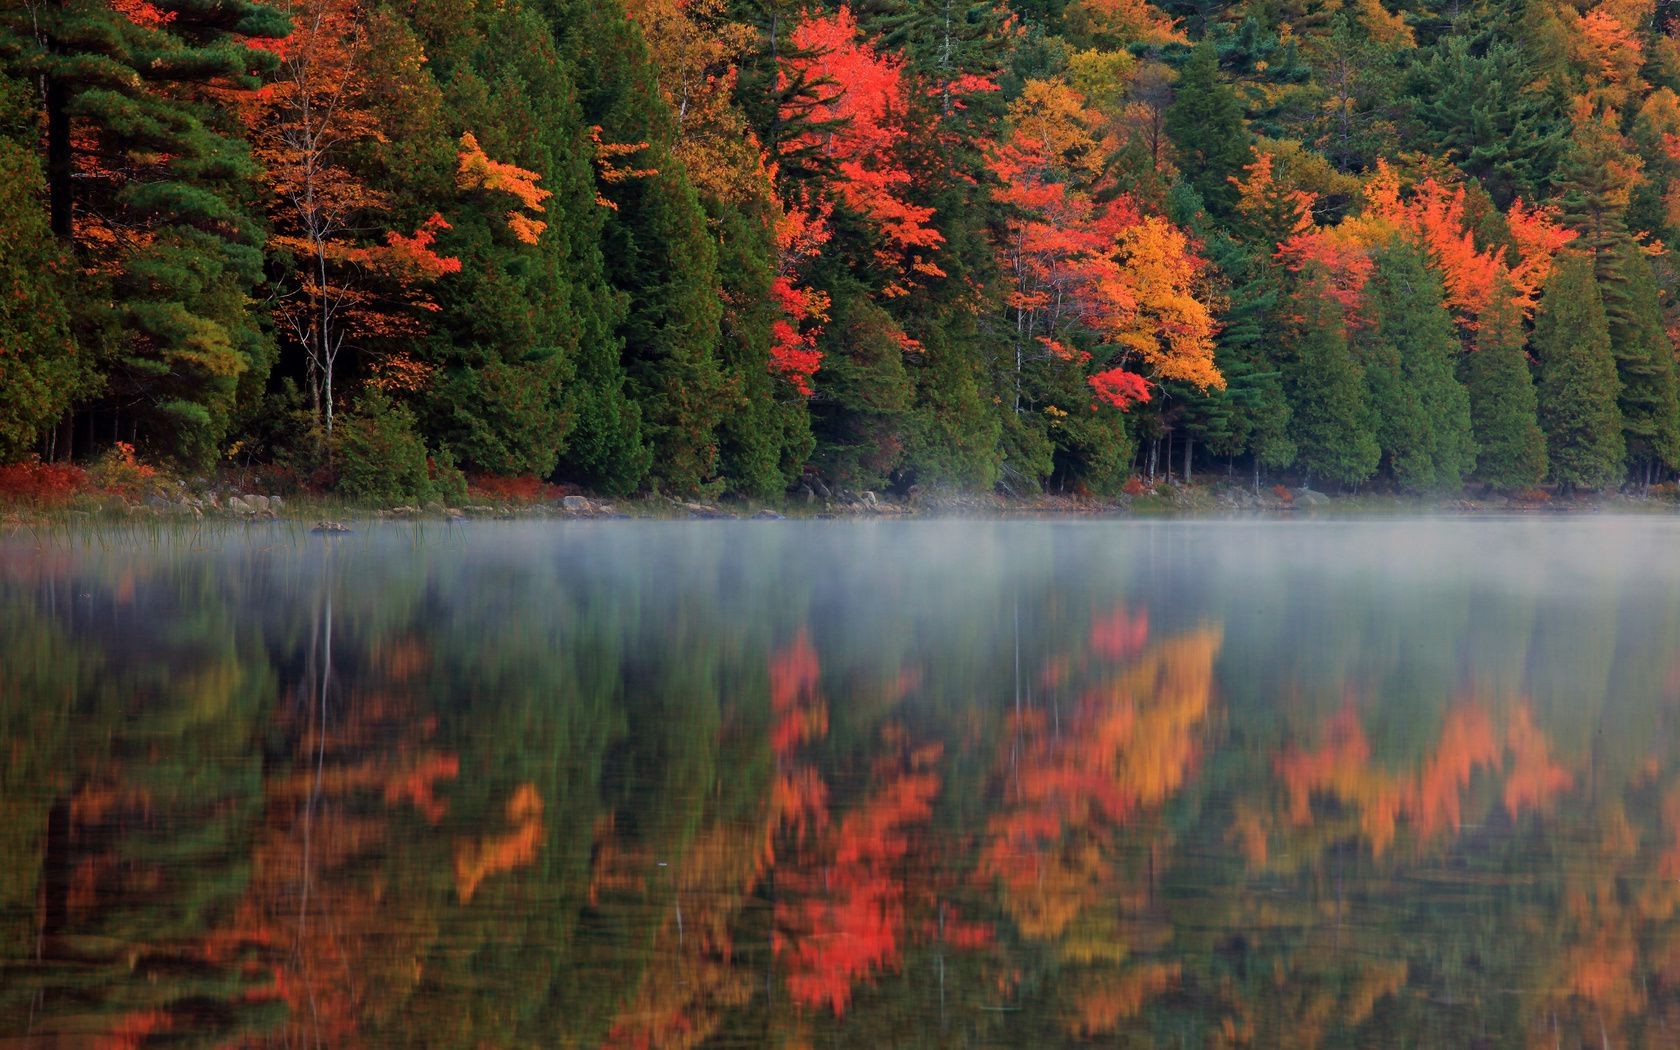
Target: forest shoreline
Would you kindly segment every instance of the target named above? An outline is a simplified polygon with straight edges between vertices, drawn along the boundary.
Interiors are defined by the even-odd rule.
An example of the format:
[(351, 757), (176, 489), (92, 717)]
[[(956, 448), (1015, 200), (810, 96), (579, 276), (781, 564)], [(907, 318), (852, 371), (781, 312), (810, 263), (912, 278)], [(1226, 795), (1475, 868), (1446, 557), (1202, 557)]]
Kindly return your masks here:
[(1474, 516), (1680, 513), (1680, 496), (1663, 486), (1646, 493), (1599, 492), (1562, 496), (1543, 490), (1453, 497), (1381, 493), (1325, 493), (1306, 487), (1255, 487), (1219, 483), (1172, 483), (1111, 497), (1046, 494), (1023, 496), (948, 491), (902, 495), (842, 492), (776, 501), (679, 499), (658, 494), (616, 499), (577, 491), (521, 500), (471, 499), (456, 507), (441, 503), (384, 505), (309, 495), (269, 496), (228, 487), (198, 493), (152, 494), (83, 493), (57, 505), (0, 500), (0, 529), (67, 528), (113, 524), (214, 522), (234, 525), (281, 522), (328, 532), (366, 523), (469, 523), (474, 521), (687, 520), (830, 520), (1104, 518), (1124, 519), (1383, 518), (1423, 516)]

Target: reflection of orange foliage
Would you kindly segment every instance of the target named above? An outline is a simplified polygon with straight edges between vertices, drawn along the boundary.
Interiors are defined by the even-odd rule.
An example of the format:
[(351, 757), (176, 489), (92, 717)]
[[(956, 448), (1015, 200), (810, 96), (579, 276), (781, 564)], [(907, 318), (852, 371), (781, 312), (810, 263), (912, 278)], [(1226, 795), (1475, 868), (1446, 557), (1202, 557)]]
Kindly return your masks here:
[(543, 802), (534, 785), (526, 782), (516, 790), (507, 807), (508, 820), (516, 826), (507, 834), (458, 845), (455, 854), (456, 884), (460, 900), (464, 903), (471, 900), (480, 884), (490, 875), (512, 870), (533, 860), (541, 843), (543, 832), (542, 816)]
[(1529, 706), (1523, 703), (1514, 711), (1507, 735), (1508, 745), (1512, 755), (1512, 767), (1507, 780), (1504, 797), (1507, 810), (1514, 817), (1526, 808), (1542, 809), (1549, 805), (1555, 796), (1571, 786), (1573, 778), (1569, 771), (1553, 762), (1549, 755), (1549, 745), (1544, 735), (1533, 722)]
[(1201, 629), (1154, 646), (1098, 687), (1087, 692), (1065, 733), (1054, 732), (1040, 711), (1025, 712), (1017, 723), (1019, 752), (1005, 751), (1010, 770), (1005, 776), (1011, 804), (989, 822), (989, 840), (982, 854), (980, 872), (1003, 883), (1006, 909), (1023, 936), (1040, 940), (1058, 938), (1100, 895), (1110, 872), (1101, 847), (1110, 832), (1140, 808), (1161, 803), (1191, 775), (1198, 749), (1198, 732), (1211, 698), (1213, 658), (1221, 639), (1217, 629)]
[(167, 1012), (158, 1010), (143, 1010), (125, 1015), (111, 1032), (93, 1038), (90, 1045), (97, 1050), (128, 1050), (146, 1045), (152, 1042), (155, 1037), (173, 1028), (173, 1016)]
[(430, 823), (437, 824), (447, 812), (447, 805), (435, 798), (434, 790), (437, 780), (453, 779), (459, 774), (459, 757), (452, 754), (431, 754), (423, 757), (414, 768), (392, 780), (386, 788), (384, 798), (389, 805), (406, 800), (423, 814)]
[(1446, 716), (1434, 751), (1415, 774), (1393, 773), (1371, 766), (1371, 748), (1352, 705), (1344, 706), (1329, 725), (1324, 744), (1312, 752), (1289, 748), (1274, 764), (1290, 798), (1290, 819), (1300, 827), (1314, 822), (1312, 799), (1319, 794), (1356, 810), (1360, 829), (1378, 857), (1392, 844), (1399, 819), (1408, 819), (1422, 843), (1443, 832), (1457, 832), (1462, 823), (1462, 800), (1476, 770), (1498, 771), (1508, 750), (1512, 760), (1503, 795), (1508, 812), (1514, 817), (1527, 808), (1542, 808), (1574, 780), (1569, 772), (1549, 759), (1549, 743), (1533, 721), (1526, 702), (1513, 707), (1510, 725), (1502, 740), (1483, 707), (1467, 704), (1454, 707)]
[(1113, 1031), (1120, 1021), (1136, 1016), (1146, 1003), (1176, 985), (1182, 969), (1178, 963), (1152, 962), (1116, 975), (1100, 974), (1076, 995), (1076, 1014), (1068, 1025), (1075, 1035), (1086, 1037)]

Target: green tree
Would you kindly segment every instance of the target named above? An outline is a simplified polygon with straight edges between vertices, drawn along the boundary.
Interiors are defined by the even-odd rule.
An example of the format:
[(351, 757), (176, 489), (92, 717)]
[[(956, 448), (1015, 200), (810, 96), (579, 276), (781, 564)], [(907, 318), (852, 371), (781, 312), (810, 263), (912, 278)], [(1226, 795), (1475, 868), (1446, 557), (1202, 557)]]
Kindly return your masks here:
[(1458, 342), (1452, 319), (1444, 307), (1441, 281), (1427, 268), (1421, 251), (1397, 242), (1376, 252), (1374, 272), (1365, 292), (1369, 323), (1360, 330), (1357, 347), (1363, 364), (1379, 446), (1396, 485), (1408, 490), (1455, 489), (1474, 463), (1468, 396), (1453, 372)]
[(1242, 104), (1234, 90), (1220, 79), (1216, 46), (1210, 36), (1194, 48), (1180, 72), (1173, 101), (1165, 113), (1165, 129), (1175, 147), (1179, 168), (1213, 216), (1226, 216), (1233, 210), (1238, 196), (1232, 178), (1240, 175), (1250, 156), (1250, 136), (1244, 121)]
[(71, 319), (85, 347), (103, 341), (104, 394), (101, 423), (184, 462), (199, 464), (212, 459), (229, 423), (245, 372), (266, 373), (271, 346), (250, 306), (262, 277), (262, 230), (251, 204), (255, 168), (219, 96), (257, 86), (253, 72), (273, 68), (272, 56), (248, 46), (251, 39), (284, 37), (290, 26), (279, 9), (251, 0), (169, 5), (166, 18), (131, 17), (111, 4), (74, 0), (52, 4), (10, 4), (0, 11), (0, 74), (39, 79), (50, 227), (101, 285), (78, 296)]
[(80, 352), (72, 332), (70, 308), (75, 280), (67, 259), (52, 238), (38, 197), (43, 185), (37, 161), (27, 150), (0, 134), (0, 348), (0, 462), (21, 455), (34, 445), (40, 434), (66, 414), (74, 397), (85, 392), (90, 381), (89, 364)]
[(904, 365), (903, 331), (896, 322), (858, 287), (849, 286), (836, 291), (830, 321), (820, 342), (825, 355), (822, 369), (817, 375), (817, 396), (810, 407), (816, 442), (815, 462), (825, 475), (841, 485), (864, 489), (883, 487), (901, 462), (914, 390)]
[(1367, 397), (1364, 371), (1349, 349), (1342, 307), (1328, 293), (1321, 274), (1307, 274), (1295, 295), (1302, 314), (1290, 334), (1293, 352), (1288, 373), (1291, 410), (1290, 436), (1297, 448), (1296, 464), (1308, 475), (1351, 486), (1367, 479), (1377, 470), (1382, 454)]
[(1609, 294), (1605, 296), (1609, 333), (1620, 385), (1619, 404), (1628, 458), (1636, 476), (1648, 482), (1656, 473), (1680, 466), (1680, 405), (1677, 401), (1677, 382), (1673, 347), (1665, 328), (1658, 287), (1648, 260), (1631, 240), (1620, 246), (1614, 261), (1620, 279), (1618, 311), (1611, 312)]
[(1477, 454), (1474, 476), (1480, 481), (1497, 488), (1514, 489), (1538, 484), (1546, 475), (1546, 438), (1539, 425), (1537, 400), (1526, 352), (1526, 336), (1522, 315), (1512, 299), (1512, 288), (1507, 280), (1496, 284), (1489, 307), (1480, 315), (1474, 348), (1462, 358), (1461, 369), (1469, 394), (1472, 428)]
[(1407, 72), (1406, 102), (1423, 141), (1479, 181), (1503, 208), (1519, 195), (1531, 204), (1543, 198), (1568, 141), (1569, 124), (1553, 97), (1537, 88), (1528, 53), (1512, 42), (1497, 36), (1480, 41), (1457, 33), (1443, 38)]
[(1561, 257), (1546, 285), (1535, 326), (1533, 345), (1539, 365), (1539, 418), (1547, 439), (1547, 455), (1551, 477), (1568, 490), (1575, 487), (1602, 488), (1621, 478), (1625, 448), (1618, 402), (1619, 386), (1602, 299), (1593, 276), (1591, 257), (1583, 253)]

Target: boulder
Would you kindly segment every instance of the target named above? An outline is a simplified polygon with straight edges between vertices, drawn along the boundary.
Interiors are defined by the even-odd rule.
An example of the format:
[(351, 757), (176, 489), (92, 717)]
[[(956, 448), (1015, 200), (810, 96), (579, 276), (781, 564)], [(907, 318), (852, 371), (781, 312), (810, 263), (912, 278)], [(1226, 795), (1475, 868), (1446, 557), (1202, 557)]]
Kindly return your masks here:
[(316, 523), (311, 532), (318, 534), (346, 534), (353, 531), (341, 522), (329, 520), (324, 520)]
[(225, 505), (226, 509), (239, 514), (252, 514), (256, 513), (256, 508), (250, 504), (242, 497), (238, 495), (233, 495), (228, 498)]
[(773, 510), (767, 508), (760, 510), (753, 515), (753, 520), (785, 520), (784, 516)]
[(1295, 503), (1302, 506), (1318, 506), (1327, 504), (1331, 502), (1329, 496), (1303, 486), (1294, 491)]
[(567, 495), (561, 501), (561, 507), (569, 513), (586, 514), (592, 513), (594, 509), (589, 500), (579, 495)]
[(259, 513), (270, 511), (270, 502), (267, 496), (254, 494), (249, 494), (244, 497), (245, 502), (254, 508)]

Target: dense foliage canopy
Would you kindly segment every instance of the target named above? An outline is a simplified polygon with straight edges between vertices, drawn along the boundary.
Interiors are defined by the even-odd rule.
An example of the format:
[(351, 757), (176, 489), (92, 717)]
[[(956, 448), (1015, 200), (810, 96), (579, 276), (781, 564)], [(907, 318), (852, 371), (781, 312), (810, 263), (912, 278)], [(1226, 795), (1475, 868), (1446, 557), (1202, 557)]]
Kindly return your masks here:
[[(1680, 469), (1674, 241), (1680, 216), (1680, 22), (1653, 0), (1309, 3), (984, 0), (510, 0), (500, 3), (429, 0), (19, 0), (0, 13), (0, 455), (65, 461), (129, 442), (146, 458), (200, 471), (223, 457), (274, 465), (304, 484), (339, 485), (344, 419), (378, 405), (430, 459), (486, 476), (534, 475), (603, 490), (780, 495), (812, 473), (827, 485), (1111, 492), (1133, 475), (1217, 467), (1341, 485), (1451, 491), (1465, 478), (1500, 486), (1650, 484)], [(1567, 317), (1570, 339), (1593, 354), (1591, 404), (1530, 339), (1537, 315)], [(1558, 260), (1579, 258), (1588, 279), (1552, 280)]]

